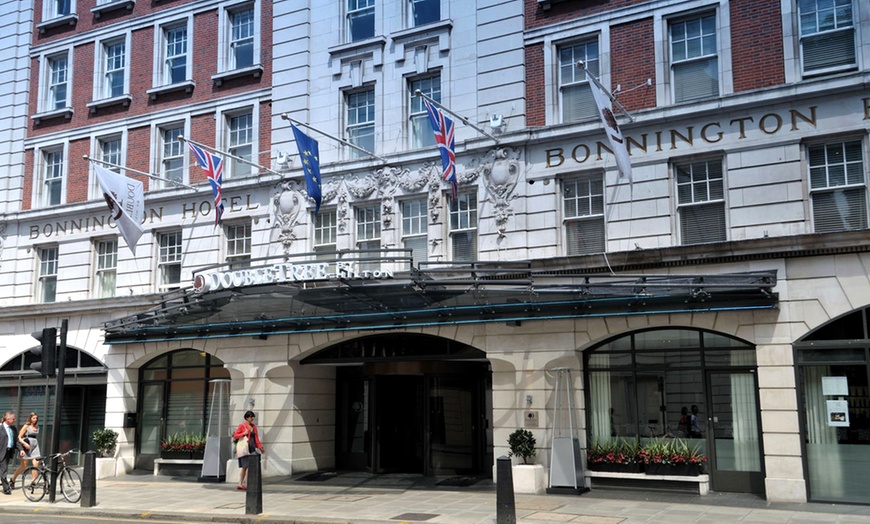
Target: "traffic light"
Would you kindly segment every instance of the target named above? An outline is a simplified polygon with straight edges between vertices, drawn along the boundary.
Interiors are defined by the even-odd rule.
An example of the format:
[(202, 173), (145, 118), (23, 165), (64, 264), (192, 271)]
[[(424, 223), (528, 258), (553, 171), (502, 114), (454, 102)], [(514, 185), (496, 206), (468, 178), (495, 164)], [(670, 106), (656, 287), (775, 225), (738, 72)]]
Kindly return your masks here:
[(56, 375), (57, 328), (45, 328), (41, 331), (34, 332), (30, 335), (41, 344), (30, 349), (30, 353), (38, 357), (38, 361), (31, 364), (31, 369), (37, 371), (42, 375), (48, 377)]

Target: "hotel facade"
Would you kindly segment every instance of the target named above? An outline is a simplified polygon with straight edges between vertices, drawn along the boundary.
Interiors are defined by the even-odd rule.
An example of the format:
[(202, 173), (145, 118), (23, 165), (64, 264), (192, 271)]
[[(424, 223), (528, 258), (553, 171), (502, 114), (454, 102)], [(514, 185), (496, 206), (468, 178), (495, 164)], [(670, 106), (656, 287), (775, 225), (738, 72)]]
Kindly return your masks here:
[[(584, 450), (593, 443), (678, 436), (681, 408), (697, 405), (703, 437), (689, 440), (706, 454), (712, 490), (756, 492), (772, 501), (870, 502), (859, 480), (870, 457), (870, 363), (867, 190), (870, 59), (870, 11), (859, 0), (549, 1), (354, 0), (338, 3), (178, 1), (66, 1), (35, 3), (27, 24), (29, 84), (17, 83), (25, 132), (5, 138), (9, 160), (3, 194), (0, 315), (0, 396), (11, 409), (53, 420), (53, 382), (29, 370), (32, 332), (69, 320), (62, 444), (87, 449), (90, 432), (104, 425), (120, 432), (119, 473), (151, 468), (166, 435), (207, 431), (215, 379), (229, 380), (229, 428), (249, 409), (256, 411), (265, 444), (264, 475), (283, 476), (322, 470), (416, 473), (426, 475), (489, 475), (516, 428), (530, 429), (538, 441), (537, 461), (548, 468), (564, 460), (551, 443), (568, 435)], [(144, 182), (146, 190), (145, 232), (133, 251), (118, 235), (85, 155)], [(614, 109), (631, 159), (632, 175), (620, 177), (584, 72), (595, 74), (626, 112)], [(418, 90), (450, 110), (455, 123), (457, 195), (441, 177), (441, 162)], [(225, 161), (222, 223), (216, 227), (212, 193), (184, 138), (230, 153)], [(323, 196), (318, 213), (306, 191), (290, 121), (318, 141)]]

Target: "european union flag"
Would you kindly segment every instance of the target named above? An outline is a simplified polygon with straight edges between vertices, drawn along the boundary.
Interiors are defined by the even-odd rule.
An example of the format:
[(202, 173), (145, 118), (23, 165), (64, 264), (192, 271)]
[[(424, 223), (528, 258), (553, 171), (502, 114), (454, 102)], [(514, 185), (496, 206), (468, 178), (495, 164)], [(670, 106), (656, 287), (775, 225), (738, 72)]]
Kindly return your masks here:
[(313, 139), (304, 133), (291, 123), (291, 127), (296, 141), (301, 161), (306, 182), (306, 188), (308, 195), (316, 202), (315, 215), (318, 213), (322, 198), (322, 180), (319, 167), (319, 156), (318, 143)]

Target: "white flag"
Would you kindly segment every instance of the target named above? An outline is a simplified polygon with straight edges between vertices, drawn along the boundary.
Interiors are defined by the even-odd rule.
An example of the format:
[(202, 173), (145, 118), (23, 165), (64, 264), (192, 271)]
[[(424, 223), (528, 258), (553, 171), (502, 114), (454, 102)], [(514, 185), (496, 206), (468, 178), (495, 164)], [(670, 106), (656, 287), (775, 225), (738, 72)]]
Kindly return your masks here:
[(110, 211), (112, 219), (117, 223), (119, 231), (134, 255), (136, 244), (144, 231), (141, 226), (141, 222), (144, 216), (144, 190), (142, 182), (128, 178), (94, 164), (96, 176)]
[(607, 137), (615, 156), (620, 178), (626, 178), (631, 182), (632, 174), (630, 160), (624, 138), (619, 128), (615, 118), (610, 108), (611, 104), (610, 98), (604, 92), (597, 79), (593, 78), (591, 73), (588, 73), (590, 87), (599, 110), (600, 115), (606, 131)]

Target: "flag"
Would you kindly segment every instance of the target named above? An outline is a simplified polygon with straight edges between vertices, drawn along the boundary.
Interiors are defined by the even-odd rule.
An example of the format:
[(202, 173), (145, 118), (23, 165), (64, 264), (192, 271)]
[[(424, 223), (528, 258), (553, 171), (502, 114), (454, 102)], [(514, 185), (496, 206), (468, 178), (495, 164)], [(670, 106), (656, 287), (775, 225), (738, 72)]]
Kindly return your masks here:
[(191, 151), (200, 167), (204, 170), (207, 178), (211, 185), (214, 195), (215, 222), (215, 226), (219, 226), (224, 210), (224, 206), (222, 200), (222, 180), (223, 162), (221, 158), (213, 154), (205, 152), (203, 149), (188, 141)]
[(433, 130), (436, 141), (439, 147), (442, 163), (442, 178), (451, 184), (452, 199), (456, 200), (458, 185), (456, 174), (454, 139), (454, 122), (443, 114), (441, 110), (433, 106), (427, 99), (423, 98), (423, 102), (427, 111)]
[(315, 216), (318, 212), (322, 201), (322, 180), (319, 167), (319, 156), (318, 143), (291, 123), (291, 127), (295, 138), (302, 164), (306, 185), (306, 190), (308, 194), (315, 202)]
[(144, 215), (144, 190), (142, 182), (126, 177), (95, 164), (94, 167), (97, 180), (106, 200), (112, 218), (118, 226), (119, 231), (134, 256), (136, 244), (144, 231), (141, 225)]
[(600, 116), (604, 125), (608, 140), (614, 153), (620, 178), (627, 178), (630, 183), (632, 176), (631, 165), (625, 141), (614, 116), (610, 108), (611, 104), (609, 96), (605, 94), (604, 89), (600, 84), (597, 79), (593, 77), (591, 73), (587, 73), (590, 80), (589, 84), (592, 91), (593, 96), (598, 107)]

